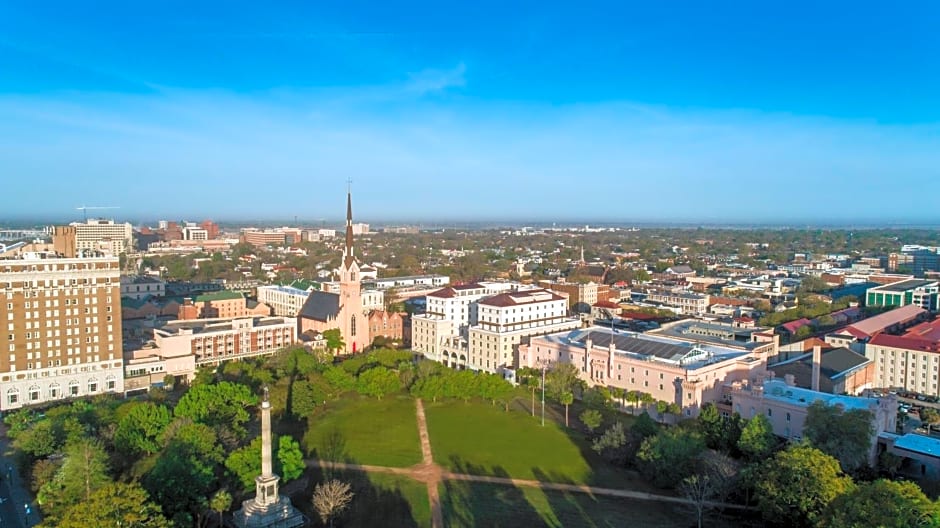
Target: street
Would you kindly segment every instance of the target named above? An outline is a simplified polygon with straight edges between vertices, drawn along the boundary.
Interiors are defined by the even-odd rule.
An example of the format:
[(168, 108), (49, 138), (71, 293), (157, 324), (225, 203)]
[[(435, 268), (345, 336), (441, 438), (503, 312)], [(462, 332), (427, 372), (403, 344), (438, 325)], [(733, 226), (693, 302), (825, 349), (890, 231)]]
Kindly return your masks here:
[[(38, 507), (33, 501), (28, 491), (26, 483), (18, 473), (13, 463), (13, 459), (10, 455), (9, 440), (6, 435), (7, 427), (0, 422), (0, 477), (2, 481), (0, 485), (0, 528), (27, 528), (37, 525), (41, 521), (38, 511)], [(29, 515), (27, 516), (27, 504), (29, 508)]]

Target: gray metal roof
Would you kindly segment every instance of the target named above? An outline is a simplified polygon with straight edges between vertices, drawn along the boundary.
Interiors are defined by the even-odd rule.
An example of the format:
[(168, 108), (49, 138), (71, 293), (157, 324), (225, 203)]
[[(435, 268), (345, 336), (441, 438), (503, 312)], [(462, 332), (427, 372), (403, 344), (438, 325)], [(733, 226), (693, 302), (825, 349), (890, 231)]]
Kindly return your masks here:
[(338, 294), (314, 290), (310, 294), (299, 312), (299, 317), (325, 322), (338, 317), (340, 306)]

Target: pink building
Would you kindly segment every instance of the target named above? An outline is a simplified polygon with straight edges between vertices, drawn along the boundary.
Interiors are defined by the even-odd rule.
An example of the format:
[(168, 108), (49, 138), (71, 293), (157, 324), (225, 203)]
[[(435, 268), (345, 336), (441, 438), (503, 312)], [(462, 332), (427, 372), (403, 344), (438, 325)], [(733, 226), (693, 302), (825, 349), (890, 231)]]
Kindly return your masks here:
[(872, 415), (873, 431), (870, 444), (869, 463), (874, 465), (877, 457), (878, 435), (883, 432), (895, 433), (897, 424), (897, 398), (892, 395), (881, 398), (869, 398), (832, 394), (805, 389), (794, 386), (781, 379), (768, 379), (758, 383), (733, 383), (731, 389), (732, 411), (749, 420), (758, 414), (764, 414), (770, 422), (776, 435), (789, 440), (801, 440), (809, 406), (818, 400), (829, 406), (838, 407), (846, 411), (858, 409), (869, 411)]
[(687, 418), (697, 416), (702, 403), (718, 401), (722, 394), (722, 385), (735, 381), (755, 380), (766, 376), (766, 361), (775, 343), (736, 346), (684, 341), (659, 335), (617, 332), (607, 328), (593, 327), (531, 338), (530, 343), (519, 347), (519, 366), (536, 368), (560, 362), (573, 364), (580, 369), (582, 379), (590, 385), (612, 387), (649, 393), (656, 399), (678, 404)]

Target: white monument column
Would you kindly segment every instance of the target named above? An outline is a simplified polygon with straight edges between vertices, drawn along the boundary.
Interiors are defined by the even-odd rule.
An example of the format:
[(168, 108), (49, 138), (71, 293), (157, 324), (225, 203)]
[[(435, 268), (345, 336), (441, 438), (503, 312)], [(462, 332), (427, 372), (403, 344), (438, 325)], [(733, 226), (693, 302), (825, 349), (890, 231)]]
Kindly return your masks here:
[(261, 406), (261, 432), (262, 440), (261, 455), (262, 461), (261, 474), (256, 479), (256, 494), (255, 501), (258, 506), (262, 507), (277, 503), (279, 499), (278, 494), (278, 485), (279, 477), (273, 473), (272, 456), (271, 411), (271, 405), (269, 397), (269, 390), (265, 386), (263, 400)]

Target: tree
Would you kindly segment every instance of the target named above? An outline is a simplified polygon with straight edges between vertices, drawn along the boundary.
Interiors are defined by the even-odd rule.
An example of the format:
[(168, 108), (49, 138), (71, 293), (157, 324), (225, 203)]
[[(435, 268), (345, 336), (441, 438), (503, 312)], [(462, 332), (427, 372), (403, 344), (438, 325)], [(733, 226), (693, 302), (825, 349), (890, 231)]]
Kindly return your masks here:
[(257, 405), (257, 398), (246, 385), (225, 381), (213, 384), (197, 385), (190, 388), (180, 400), (174, 410), (175, 416), (189, 418), (196, 422), (203, 423), (212, 427), (222, 427), (229, 428), (239, 436), (245, 434), (242, 426), (249, 418), (247, 407)]
[(819, 400), (809, 406), (804, 428), (803, 435), (813, 446), (840, 461), (844, 471), (852, 472), (867, 464), (868, 456), (871, 449), (873, 432), (872, 414), (869, 410), (857, 409), (846, 411), (836, 407), (831, 407)]
[(591, 434), (602, 424), (602, 416), (599, 411), (592, 409), (588, 409), (581, 413), (579, 417), (582, 422)]
[(399, 378), (396, 373), (382, 366), (378, 366), (365, 371), (360, 374), (357, 384), (357, 391), (361, 394), (367, 396), (373, 396), (379, 399), (388, 394), (401, 390), (401, 383)]
[(61, 447), (62, 439), (64, 432), (61, 427), (57, 427), (51, 419), (45, 419), (31, 425), (31, 426), (18, 432), (13, 441), (14, 447), (18, 450), (29, 455), (34, 459), (43, 458), (53, 454)]
[(261, 468), (261, 437), (257, 437), (248, 445), (240, 448), (230, 453), (226, 458), (224, 464), (225, 467), (241, 486), (243, 490), (248, 491), (253, 487), (255, 477), (260, 474)]
[(762, 414), (758, 414), (748, 421), (742, 430), (738, 444), (738, 448), (745, 456), (749, 460), (754, 461), (761, 460), (770, 454), (777, 444), (778, 441), (772, 430), (772, 426), (767, 417)]
[(699, 456), (705, 448), (704, 442), (699, 434), (679, 428), (670, 428), (662, 431), (655, 436), (650, 437), (643, 441), (637, 454), (637, 463), (642, 474), (648, 478), (654, 485), (664, 488), (675, 487), (685, 478), (696, 472), (696, 466)]
[(669, 403), (665, 401), (660, 400), (655, 403), (657, 413), (659, 417), (661, 423), (665, 423), (665, 415), (668, 409)]
[[(162, 506), (164, 514), (176, 524), (193, 525), (193, 519), (202, 516), (207, 508), (206, 499), (216, 480), (216, 455), (222, 446), (209, 447), (200, 445), (206, 438), (205, 432), (212, 430), (201, 424), (190, 424), (198, 427), (187, 427), (183, 435), (174, 436), (161, 454), (153, 468), (143, 477), (142, 484), (155, 501)], [(195, 435), (197, 443), (189, 442), (188, 435)]]
[(228, 510), (232, 505), (233, 499), (230, 493), (224, 489), (220, 489), (212, 496), (209, 502), (209, 507), (218, 514), (219, 518), (218, 524), (219, 528), (224, 526), (223, 517), (224, 512)]
[(714, 449), (720, 449), (721, 447), (724, 435), (724, 421), (717, 408), (713, 403), (709, 402), (701, 406), (698, 419), (705, 442), (708, 447)]
[(861, 484), (849, 491), (835, 498), (821, 516), (818, 526), (822, 528), (862, 528), (872, 526), (883, 528), (940, 527), (940, 506), (929, 499), (917, 485), (911, 482), (900, 482), (880, 479), (873, 482)]
[(546, 372), (545, 377), (546, 391), (551, 398), (560, 399), (562, 394), (566, 392), (573, 392), (579, 381), (579, 371), (577, 367), (569, 363), (556, 363)]
[(342, 337), (340, 329), (337, 328), (326, 330), (322, 334), (327, 343), (327, 348), (333, 352), (345, 350), (346, 345)]
[(171, 524), (162, 514), (159, 507), (150, 501), (146, 492), (138, 483), (110, 483), (91, 493), (87, 500), (81, 501), (66, 511), (57, 525), (61, 528), (78, 528), (116, 526), (131, 528), (170, 528)]
[[(256, 437), (251, 443), (230, 453), (224, 463), (225, 467), (230, 473), (241, 485), (244, 490), (250, 490), (254, 485), (255, 477), (261, 473), (261, 453), (262, 441), (261, 437)], [(274, 439), (274, 443), (277, 447), (274, 457), (274, 466), (273, 470), (281, 476), (284, 483), (297, 478), (303, 473), (304, 467), (303, 456), (298, 442), (289, 436), (281, 436)]]
[(632, 414), (636, 415), (636, 411), (642, 398), (642, 392), (637, 390), (631, 390), (627, 391), (625, 396), (628, 400), (633, 402), (632, 410)]
[(715, 489), (711, 480), (710, 476), (697, 474), (684, 478), (679, 485), (679, 493), (688, 500), (694, 510), (696, 515), (698, 528), (702, 528), (704, 513), (709, 502), (713, 497)]
[(307, 380), (297, 380), (291, 386), (290, 397), (291, 407), (291, 413), (295, 418), (300, 419), (308, 417), (315, 409), (318, 403), (325, 401), (326, 395), (320, 386)]
[(351, 502), (354, 495), (349, 484), (334, 479), (322, 484), (317, 484), (313, 493), (312, 502), (321, 519), (324, 524), (328, 523), (332, 528), (334, 518), (340, 514), (348, 505)]
[(612, 463), (624, 463), (626, 454), (623, 448), (627, 444), (627, 439), (623, 424), (619, 421), (615, 421), (601, 436), (593, 441), (592, 445), (592, 449)]
[(714, 505), (714, 500), (723, 501), (733, 484), (737, 473), (737, 467), (731, 458), (719, 453), (707, 452), (703, 458), (701, 471), (684, 479), (679, 485), (679, 491), (690, 503), (696, 515), (699, 528), (703, 527), (703, 519), (705, 511)]
[(570, 404), (573, 403), (574, 398), (573, 394), (569, 391), (565, 391), (560, 395), (559, 402), (565, 406), (565, 424), (567, 428), (569, 425), (568, 413)]
[(279, 436), (278, 442), (277, 457), (280, 467), (280, 475), (285, 483), (295, 479), (301, 476), (305, 468), (304, 458), (298, 442), (292, 437), (288, 435)]
[(356, 379), (344, 369), (336, 366), (330, 366), (324, 371), (323, 375), (328, 384), (333, 388), (335, 392), (340, 394), (354, 389), (356, 385)]
[(929, 407), (924, 407), (920, 412), (921, 422), (927, 426), (928, 437), (930, 435), (931, 427), (940, 424), (940, 413), (935, 408)]
[(844, 475), (837, 460), (817, 449), (808, 445), (792, 445), (787, 449), (780, 451), (761, 465), (754, 487), (764, 519), (772, 523), (797, 527), (810, 527), (815, 525), (821, 514), (836, 497), (852, 489), (853, 484), (850, 478)]
[(159, 439), (166, 427), (170, 423), (171, 417), (169, 410), (164, 405), (158, 405), (148, 402), (132, 403), (131, 409), (118, 422), (115, 434), (115, 445), (124, 452), (132, 455), (140, 453), (151, 454), (156, 453), (161, 447)]
[(60, 497), (68, 504), (89, 500), (93, 492), (97, 490), (109, 482), (107, 456), (104, 450), (96, 440), (86, 439), (72, 444), (66, 447), (65, 461), (54, 482), (58, 483), (61, 487), (59, 491)]

